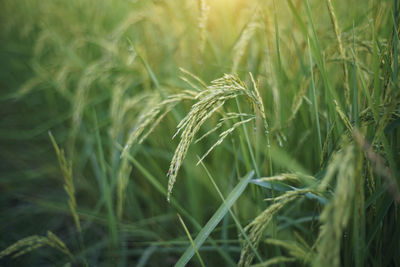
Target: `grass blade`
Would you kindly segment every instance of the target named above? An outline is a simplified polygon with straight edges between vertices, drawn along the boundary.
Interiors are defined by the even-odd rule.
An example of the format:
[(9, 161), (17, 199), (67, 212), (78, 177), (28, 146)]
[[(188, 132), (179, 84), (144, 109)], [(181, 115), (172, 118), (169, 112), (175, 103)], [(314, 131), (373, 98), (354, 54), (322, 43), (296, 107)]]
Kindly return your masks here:
[[(201, 246), (217, 225), (222, 219), (226, 214), (232, 206), (241, 195), (248, 184), (250, 180), (254, 175), (254, 172), (252, 171), (243, 178), (241, 180), (232, 191), (226, 199), (226, 200), (219, 208), (199, 233), (194, 241), (195, 247), (200, 248)], [(186, 250), (184, 254), (179, 259), (175, 266), (180, 267), (186, 265), (195, 253), (193, 246), (189, 246)]]
[[(245, 240), (251, 248), (253, 252), (259, 261), (261, 262), (263, 261), (261, 257), (257, 251), (255, 247), (254, 247), (245, 231), (241, 225), (240, 222), (231, 209), (228, 209), (229, 212), (233, 219), (241, 234), (244, 238)], [(201, 163), (211, 181), (218, 194), (223, 202), (224, 203), (226, 203), (226, 201), (222, 193), (215, 182), (211, 174), (202, 161)]]
[(177, 214), (178, 218), (184, 229), (188, 237), (193, 248), (194, 249), (197, 256), (202, 267), (206, 266), (205, 265), (203, 261), (193, 240), (188, 229), (187, 228), (183, 220), (179, 214)]

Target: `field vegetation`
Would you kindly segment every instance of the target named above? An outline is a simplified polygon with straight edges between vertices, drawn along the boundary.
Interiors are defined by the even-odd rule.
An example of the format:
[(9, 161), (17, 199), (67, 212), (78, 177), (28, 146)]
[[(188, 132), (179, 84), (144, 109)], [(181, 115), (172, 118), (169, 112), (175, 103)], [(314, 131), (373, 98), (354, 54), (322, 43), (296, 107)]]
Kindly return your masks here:
[(399, 222), (400, 184), (400, 158), (399, 17), (398, 0), (248, 0), (175, 0), (132, 1), (112, 0), (14, 0), (0, 2), (0, 226), (0, 266), (335, 266), (400, 266), (400, 226)]

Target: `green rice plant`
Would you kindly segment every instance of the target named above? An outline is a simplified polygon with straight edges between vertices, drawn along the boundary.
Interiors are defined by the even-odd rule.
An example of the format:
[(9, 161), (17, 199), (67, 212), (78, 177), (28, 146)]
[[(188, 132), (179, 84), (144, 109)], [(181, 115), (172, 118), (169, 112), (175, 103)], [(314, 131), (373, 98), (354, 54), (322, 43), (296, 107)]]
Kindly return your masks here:
[(309, 247), (305, 247), (300, 243), (296, 241), (289, 241), (273, 239), (268, 239), (264, 242), (270, 245), (272, 245), (279, 246), (287, 250), (292, 257), (298, 261), (299, 261), (304, 264), (310, 264), (312, 260), (314, 257), (313, 251)]
[[(16, 0), (0, 2), (0, 114), (0, 177), (0, 218), (6, 218), (2, 223), (0, 265), (61, 265), (70, 264), (131, 266), (189, 265), (320, 266), (400, 266), (398, 254), (400, 231), (398, 226), (400, 190), (398, 153), (399, 149), (400, 99), (398, 76), (399, 0), (277, 1), (243, 0), (221, 1), (157, 1), (79, 0), (66, 1), (36, 0)], [(48, 230), (63, 234), (63, 242), (50, 233), (46, 236), (31, 235)], [(50, 246), (57, 249), (28, 253), (41, 246)], [(65, 146), (66, 153), (59, 147), (49, 131)], [(53, 178), (61, 175), (63, 187)], [(177, 212), (184, 231), (177, 223)], [(72, 217), (73, 223), (65, 219), (65, 215)], [(177, 184), (178, 174), (183, 180)]]
[[(309, 189), (290, 191), (278, 197), (273, 199), (277, 201), (269, 206), (269, 207), (254, 219), (250, 224), (245, 227), (245, 231), (248, 232), (249, 237), (251, 242), (255, 248), (257, 248), (264, 232), (266, 230), (274, 215), (277, 213), (289, 203), (304, 195), (306, 193), (310, 192)], [(244, 244), (241, 253), (240, 260), (238, 264), (240, 266), (246, 266), (251, 264), (254, 256), (250, 249), (250, 247), (248, 244)]]
[[(360, 132), (354, 130), (353, 134), (354, 138), (357, 143), (361, 148), (365, 154), (367, 159), (371, 162), (373, 171), (385, 178), (385, 186), (392, 196), (394, 200), (398, 203), (400, 202), (400, 192), (398, 183), (393, 176), (392, 170), (388, 169), (385, 165), (385, 160), (372, 149), (370, 144), (367, 143), (367, 142)], [(374, 187), (374, 181), (371, 181), (372, 185), (370, 186)]]
[(139, 144), (143, 142), (148, 136), (162, 120), (176, 105), (184, 100), (191, 100), (195, 98), (195, 92), (187, 91), (176, 95), (173, 95), (155, 105), (151, 105), (152, 103), (149, 104), (150, 108), (144, 112), (139, 116), (138, 120), (134, 129), (128, 138), (121, 155), (122, 159), (137, 140)]
[(350, 218), (354, 208), (353, 204), (356, 187), (355, 183), (354, 154), (354, 150), (353, 146), (349, 146), (342, 151), (337, 153), (328, 167), (327, 173), (319, 186), (319, 190), (326, 191), (329, 182), (337, 175), (337, 181), (333, 199), (324, 208), (321, 213), (320, 218), (322, 224), (317, 243), (318, 251), (312, 265), (315, 266), (327, 265), (334, 266), (340, 266), (340, 254), (341, 240), (346, 227), (349, 223)]
[(286, 123), (286, 128), (289, 127), (299, 111), (300, 108), (303, 103), (303, 99), (304, 99), (307, 92), (308, 87), (310, 82), (310, 79), (308, 79), (303, 82), (301, 87), (300, 89), (293, 99), (293, 101), (291, 109), (291, 114)]
[(29, 253), (41, 247), (46, 246), (52, 247), (58, 250), (68, 256), (73, 263), (75, 259), (73, 255), (61, 239), (60, 239), (54, 234), (50, 231), (48, 231), (46, 236), (39, 236), (35, 235), (23, 238), (8, 247), (0, 252), (0, 259), (7, 256), (12, 255), (12, 258), (16, 258), (21, 256), (27, 253)]
[(285, 257), (281, 256), (277, 256), (277, 257), (272, 258), (264, 262), (257, 264), (250, 265), (253, 267), (258, 267), (273, 266), (278, 264), (282, 264), (294, 262), (296, 260), (293, 258)]
[(349, 132), (352, 132), (353, 128), (353, 127), (346, 115), (344, 114), (343, 110), (342, 110), (337, 102), (337, 101), (334, 100), (334, 102), (336, 110), (346, 127)]
[(313, 62), (311, 54), (310, 42), (308, 38), (308, 44), (309, 50), (308, 50), (310, 65), (311, 80), (312, 90), (312, 101), (314, 108), (315, 119), (317, 127), (319, 150), (321, 158), (322, 156), (322, 144), (321, 129), (319, 119), (318, 103), (317, 102), (316, 91), (314, 78), (313, 69)]
[(49, 136), (52, 143), (57, 156), (62, 173), (64, 181), (64, 189), (68, 196), (68, 204), (70, 211), (75, 223), (78, 232), (81, 236), (82, 231), (78, 213), (77, 210), (77, 205), (75, 195), (75, 189), (73, 181), (72, 171), (72, 167), (70, 163), (68, 163), (65, 157), (64, 150), (59, 148), (51, 132), (49, 132)]
[(248, 45), (256, 30), (260, 27), (258, 23), (257, 22), (257, 15), (255, 14), (252, 18), (247, 24), (244, 28), (239, 38), (235, 44), (233, 48), (233, 58), (232, 73), (237, 73), (239, 64), (245, 52), (246, 48)]
[[(255, 119), (255, 117), (249, 117), (251, 118), (247, 119), (234, 123), (231, 128), (222, 132), (219, 136), (219, 138), (217, 142), (212, 145), (209, 149), (199, 160), (197, 164), (199, 164), (214, 148), (222, 143), (226, 137), (230, 134), (236, 129), (241, 126)], [(214, 131), (214, 130), (215, 129), (211, 130)], [(197, 139), (196, 142), (198, 142)]]
[[(262, 177), (257, 179), (258, 182), (273, 182), (277, 181), (282, 182), (289, 182), (289, 181), (293, 182), (297, 182), (301, 180), (298, 175), (290, 173), (284, 173), (282, 174), (270, 177)], [(309, 178), (313, 179), (312, 177)]]
[[(247, 243), (250, 247), (259, 261), (262, 262), (262, 258), (261, 257), (258, 253), (257, 251), (252, 244), (240, 223), (238, 219), (235, 215), (231, 209), (229, 209), (229, 212), (233, 219), (239, 230), (241, 235), (243, 236)], [(212, 183), (219, 195), (223, 202), (226, 203), (226, 201), (222, 193), (215, 182), (215, 181), (212, 176), (208, 170), (205, 166), (203, 162), (201, 162), (204, 168)]]
[(241, 195), (254, 175), (254, 172), (251, 172), (241, 179), (241, 180), (235, 187), (227, 197), (226, 200), (218, 209), (203, 228), (201, 230), (195, 240), (193, 241), (194, 245), (189, 246), (184, 253), (177, 262), (175, 266), (182, 266), (186, 265), (195, 252), (195, 249), (199, 248), (217, 225), (221, 221), (223, 217)]
[(205, 48), (206, 42), (208, 17), (209, 15), (210, 6), (208, 4), (206, 0), (198, 0), (198, 4), (200, 13), (200, 15), (198, 19), (198, 26), (200, 34), (200, 42), (199, 49), (201, 54), (202, 54)]
[(178, 218), (184, 229), (189, 239), (192, 246), (195, 251), (196, 255), (197, 256), (202, 267), (204, 267), (205, 266), (203, 261), (194, 242), (184, 222), (180, 215), (178, 213)]
[(350, 90), (349, 86), (348, 69), (345, 61), (346, 55), (342, 42), (341, 37), (341, 33), (335, 13), (331, 0), (326, 0), (326, 2), (328, 9), (330, 17), (334, 30), (338, 45), (340, 55), (343, 61), (344, 84), (345, 92), (345, 97), (346, 103), (349, 107), (350, 105)]
[[(248, 89), (245, 84), (236, 77), (232, 75), (225, 75), (221, 78), (213, 81), (207, 89), (199, 93), (196, 97), (199, 101), (195, 104), (194, 104), (189, 112), (177, 126), (178, 130), (174, 136), (178, 135), (181, 131), (181, 140), (178, 145), (173, 156), (168, 173), (169, 180), (168, 187), (168, 200), (171, 195), (178, 171), (186, 155), (187, 151), (195, 136), (202, 124), (218, 110), (222, 107), (227, 100), (235, 98), (241, 95), (245, 96), (252, 108), (254, 112), (258, 111), (263, 120), (265, 121), (265, 116), (263, 104), (258, 94)], [(228, 130), (220, 135), (220, 140), (206, 152), (205, 156), (217, 145), (222, 142), (225, 137), (237, 127), (249, 121), (238, 123)]]
[(132, 166), (130, 165), (128, 160), (125, 157), (121, 162), (121, 166), (119, 170), (118, 176), (117, 187), (117, 214), (118, 218), (122, 218), (123, 214), (124, 204), (126, 192), (126, 189), (129, 181), (129, 177), (132, 170)]
[[(72, 168), (72, 164), (66, 160), (64, 150), (59, 148), (53, 136), (49, 130), (49, 136), (52, 143), (57, 156), (64, 180), (64, 189), (68, 196), (68, 205), (76, 227), (78, 234), (80, 248), (83, 252), (84, 246), (83, 236), (79, 215), (77, 211), (77, 204), (75, 196), (75, 188), (73, 179)], [(58, 244), (68, 252), (72, 256), (62, 241), (60, 240), (50, 232), (48, 232), (48, 236), (50, 235), (54, 240), (59, 241)], [(84, 264), (87, 265), (86, 259), (84, 257)]]
[[(199, 101), (191, 107), (192, 108), (185, 118), (177, 125), (178, 129), (174, 137), (181, 132), (181, 140), (173, 156), (168, 173), (169, 180), (168, 191), (168, 201), (179, 169), (190, 145), (201, 126), (207, 119), (223, 106), (226, 101), (241, 95), (245, 96), (252, 108), (254, 112), (259, 114), (265, 122), (266, 117), (263, 104), (257, 89), (253, 91), (249, 90), (243, 82), (233, 75), (225, 75), (224, 77), (213, 81), (208, 88), (196, 94), (194, 92), (188, 91), (177, 95), (173, 95), (143, 113), (139, 119), (137, 125), (129, 137), (121, 155), (122, 159), (133, 144), (151, 123), (152, 125), (142, 137), (138, 141), (139, 145), (150, 134), (172, 108), (181, 101), (191, 99), (195, 99)], [(203, 159), (232, 132), (238, 127), (253, 120), (254, 116), (236, 123), (229, 129), (221, 133), (219, 139), (202, 157), (199, 161)], [(222, 126), (220, 122), (211, 132)]]

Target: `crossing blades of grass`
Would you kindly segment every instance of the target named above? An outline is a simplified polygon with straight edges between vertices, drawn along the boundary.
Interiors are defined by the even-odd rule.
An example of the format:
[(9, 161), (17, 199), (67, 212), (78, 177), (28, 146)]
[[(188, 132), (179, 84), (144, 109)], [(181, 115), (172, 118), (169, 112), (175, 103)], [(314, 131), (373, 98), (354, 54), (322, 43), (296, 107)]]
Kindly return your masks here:
[[(194, 241), (195, 247), (199, 249), (204, 242), (209, 236), (217, 225), (222, 219), (226, 214), (232, 206), (241, 195), (254, 175), (253, 170), (240, 180), (240, 181), (227, 197), (225, 202), (218, 209), (207, 223), (202, 229), (197, 236)], [(194, 255), (195, 251), (192, 245), (190, 245), (183, 254), (178, 261), (175, 266), (180, 267), (186, 265), (192, 257)]]

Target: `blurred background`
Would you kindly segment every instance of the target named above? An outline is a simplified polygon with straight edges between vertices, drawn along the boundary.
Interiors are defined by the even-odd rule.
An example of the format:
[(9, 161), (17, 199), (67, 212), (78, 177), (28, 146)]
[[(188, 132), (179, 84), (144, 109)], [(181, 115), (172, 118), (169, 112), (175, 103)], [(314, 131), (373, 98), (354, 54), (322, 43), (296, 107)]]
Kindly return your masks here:
[[(207, 174), (208, 171), (225, 197), (233, 190), (239, 179), (257, 167), (258, 176), (263, 177), (300, 170), (319, 179), (325, 175), (331, 155), (343, 148), (341, 141), (347, 126), (337, 111), (341, 109), (352, 125), (363, 118), (366, 123), (362, 129), (371, 143), (380, 120), (371, 121), (371, 110), (376, 109), (379, 118), (397, 96), (392, 96), (397, 84), (397, 35), (393, 35), (393, 25), (397, 25), (397, 2), (386, 0), (332, 1), (345, 58), (341, 52), (326, 1), (288, 1), (234, 0), (197, 1), (47, 0), (16, 0), (0, 2), (0, 251), (22, 238), (33, 235), (46, 236), (48, 229), (60, 238), (75, 257), (75, 262), (53, 247), (43, 247), (16, 258), (8, 256), (0, 259), (0, 265), (73, 266), (167, 266), (175, 264), (190, 243), (187, 235), (177, 216), (179, 212), (193, 239), (223, 202)], [(190, 147), (179, 172), (170, 203), (166, 200), (169, 164), (180, 140), (179, 136), (173, 139), (178, 124), (197, 100), (185, 100), (176, 105), (142, 143), (135, 142), (129, 152), (129, 159), (124, 163), (120, 153), (142, 116), (169, 95), (196, 90), (229, 73), (235, 74), (251, 89), (251, 72), (258, 85), (270, 131), (266, 134), (259, 120), (237, 129), (200, 164), (196, 165), (198, 159), (217, 141), (222, 130), (213, 133)], [(367, 236), (375, 231), (370, 243), (362, 249), (369, 266), (388, 266), (395, 263), (396, 250), (383, 252), (382, 243), (388, 235), (399, 236), (394, 221), (398, 212), (382, 186), (367, 160), (360, 160), (356, 172), (364, 177), (365, 199), (374, 199), (376, 206), (366, 207)], [(302, 241), (312, 247), (318, 235), (321, 205), (307, 198), (295, 202), (281, 211), (265, 234), (284, 239)], [(238, 262), (243, 242), (237, 225), (228, 213), (199, 251), (206, 266), (234, 265)], [(243, 228), (270, 205), (264, 199), (273, 195), (270, 190), (250, 184), (232, 208)], [(71, 209), (71, 197), (65, 190), (66, 177), (48, 133), (65, 152), (65, 160), (71, 167), (76, 209), (82, 230), (78, 230)], [(387, 133), (390, 149), (383, 152), (384, 162), (395, 174), (398, 168), (398, 133)], [(288, 254), (262, 242), (259, 249), (263, 259)], [(206, 121), (196, 136), (199, 137), (214, 128), (223, 114), (217, 114)], [(342, 263), (350, 267), (356, 260), (343, 252), (347, 246), (352, 246), (353, 239), (343, 242)], [(239, 112), (235, 101), (228, 101), (224, 107), (227, 112)], [(242, 112), (253, 113), (245, 98), (240, 98)], [(376, 220), (381, 200), (386, 208), (382, 221)], [(194, 256), (189, 266), (200, 266), (201, 262)], [(383, 151), (382, 144), (377, 142), (374, 150)], [(352, 92), (349, 99), (345, 93), (349, 88)], [(293, 266), (310, 264), (298, 261)], [(268, 155), (269, 141), (273, 158)], [(397, 129), (396, 115), (394, 121), (392, 128)]]

